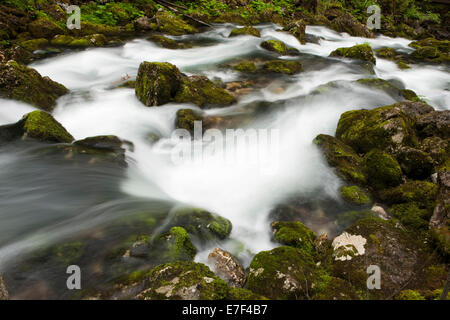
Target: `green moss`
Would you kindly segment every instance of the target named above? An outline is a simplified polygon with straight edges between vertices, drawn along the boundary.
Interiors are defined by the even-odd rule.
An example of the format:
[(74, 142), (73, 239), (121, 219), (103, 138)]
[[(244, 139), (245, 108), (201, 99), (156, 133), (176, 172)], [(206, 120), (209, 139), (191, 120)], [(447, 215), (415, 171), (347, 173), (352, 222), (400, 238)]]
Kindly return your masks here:
[(392, 204), (396, 204), (413, 202), (420, 208), (427, 209), (432, 212), (436, 203), (436, 200), (438, 189), (436, 185), (430, 182), (424, 181), (413, 181), (411, 180), (397, 187), (384, 190), (380, 191), (379, 194), (380, 198), (387, 203)]
[(63, 34), (65, 33), (64, 29), (55, 22), (48, 18), (42, 17), (31, 22), (28, 26), (28, 30), (34, 38), (45, 38), (49, 39), (58, 34)]
[(284, 42), (277, 40), (266, 40), (268, 41), (264, 41), (261, 43), (261, 47), (265, 49), (270, 51), (275, 52), (281, 55), (293, 55), (298, 54), (298, 50), (294, 48), (288, 48)]
[(65, 266), (71, 265), (77, 262), (82, 255), (84, 246), (83, 242), (78, 241), (74, 242), (64, 243), (53, 248), (53, 253), (56, 257), (56, 260)]
[(254, 62), (250, 61), (244, 61), (234, 66), (234, 69), (240, 72), (251, 73), (256, 72), (257, 68)]
[(267, 297), (271, 299), (305, 299), (323, 290), (327, 285), (331, 278), (324, 269), (316, 265), (313, 259), (302, 250), (292, 247), (286, 246), (282, 246), (269, 251), (263, 251), (257, 254), (253, 259), (250, 265), (250, 272), (246, 284), (246, 288), (256, 293)]
[(361, 219), (373, 217), (377, 216), (376, 215), (373, 211), (369, 210), (363, 210), (361, 211), (352, 211), (339, 214), (337, 220), (337, 225), (342, 229), (344, 229), (350, 226), (357, 221)]
[(242, 288), (230, 288), (228, 295), (227, 294), (226, 300), (268, 300), (267, 298), (258, 294), (256, 294), (249, 290)]
[(177, 111), (176, 124), (176, 128), (186, 129), (187, 130), (192, 133), (193, 133), (194, 127), (194, 122), (197, 121), (202, 121), (202, 116), (198, 115), (191, 109), (181, 109)]
[(159, 11), (156, 15), (157, 25), (158, 27), (158, 31), (171, 35), (177, 35), (190, 34), (198, 32), (196, 28), (187, 23), (176, 15), (173, 14), (167, 11)]
[(214, 238), (224, 239), (228, 237), (231, 232), (232, 226), (230, 221), (222, 217), (215, 215), (210, 212), (201, 209), (189, 208), (183, 208), (175, 211), (169, 222), (169, 226), (180, 226), (186, 229), (189, 233), (197, 236), (204, 240)]
[(62, 85), (53, 81), (47, 77), (43, 77), (35, 70), (19, 64), (14, 61), (10, 61), (5, 64), (0, 64), (0, 74), (3, 80), (0, 86), (0, 96), (25, 102), (47, 111), (52, 111), (56, 104), (56, 99), (61, 96), (67, 93), (69, 91)]
[(404, 173), (409, 177), (415, 179), (426, 179), (432, 174), (434, 165), (434, 161), (429, 154), (415, 148), (403, 147), (396, 153), (396, 157)]
[(282, 244), (298, 248), (308, 254), (313, 254), (315, 250), (314, 247), (314, 243), (316, 236), (314, 232), (309, 229), (304, 225), (300, 222), (273, 222), (271, 226), (273, 230), (273, 236), (274, 240)]
[(33, 51), (44, 48), (44, 47), (48, 46), (49, 42), (47, 39), (41, 38), (39, 39), (35, 39), (22, 41), (18, 44), (22, 47), (28, 50)]
[(368, 182), (373, 188), (378, 189), (384, 189), (387, 187), (391, 187), (396, 186), (400, 184), (402, 180), (402, 172), (401, 168), (396, 159), (388, 154), (381, 151), (375, 149), (366, 154), (364, 158), (364, 169), (366, 173), (368, 178)]
[(75, 139), (65, 129), (62, 125), (58, 122), (49, 114), (43, 111), (34, 111), (24, 116), (22, 120), (24, 133), (27, 137), (37, 139), (42, 141), (61, 142), (66, 143), (70, 143)]
[(372, 47), (368, 44), (362, 44), (360, 45), (356, 45), (352, 47), (344, 48), (339, 48), (334, 51), (330, 54), (331, 57), (335, 57), (338, 56), (348, 58), (355, 59), (372, 62), (374, 65), (376, 62), (376, 60), (373, 54)]
[(416, 230), (428, 230), (428, 221), (426, 220), (428, 213), (426, 209), (421, 209), (414, 203), (403, 203), (401, 204), (396, 204), (391, 207), (391, 211), (395, 217), (399, 219), (402, 224), (407, 227)]
[(161, 35), (152, 35), (147, 39), (154, 42), (165, 48), (170, 49), (183, 49), (189, 47), (189, 46), (178, 42), (174, 40)]
[(350, 186), (346, 187), (342, 187), (341, 190), (341, 195), (345, 201), (355, 204), (360, 205), (362, 205), (369, 204), (371, 201), (369, 196), (362, 190), (357, 186)]
[(166, 262), (183, 261), (192, 261), (196, 254), (197, 250), (192, 243), (190, 238), (187, 232), (184, 228), (180, 227), (172, 227), (168, 232), (161, 235), (155, 240), (151, 249), (158, 260)]
[(225, 282), (217, 277), (208, 267), (201, 263), (185, 262), (175, 262), (157, 266), (148, 273), (148, 277), (145, 282), (145, 290), (136, 296), (139, 299), (155, 299), (159, 300), (164, 299), (186, 299), (215, 300), (225, 299), (228, 295), (230, 289)]
[(302, 65), (300, 62), (294, 61), (274, 60), (266, 62), (263, 66), (263, 69), (269, 72), (280, 73), (292, 75), (292, 74), (299, 73), (302, 69)]
[(355, 290), (349, 282), (345, 280), (338, 278), (332, 277), (325, 287), (321, 292), (313, 296), (313, 300), (359, 300), (359, 297)]
[(366, 178), (362, 168), (363, 161), (361, 157), (355, 153), (353, 149), (339, 140), (329, 135), (319, 135), (314, 139), (314, 143), (320, 147), (324, 153), (327, 161), (330, 166), (335, 167), (339, 176), (348, 181), (360, 184), (365, 184)]
[(395, 298), (395, 300), (425, 300), (425, 298), (418, 292), (417, 291), (408, 289), (409, 290), (404, 290), (399, 293)]
[(138, 74), (136, 80), (136, 87), (135, 89), (136, 95), (141, 102), (148, 106), (157, 106), (165, 104), (173, 100), (181, 86), (182, 78), (181, 74), (177, 67), (169, 63), (153, 62), (143, 62), (139, 67)]
[(208, 105), (230, 105), (237, 100), (229, 93), (225, 90), (221, 88), (204, 76), (192, 76), (183, 78), (183, 81), (180, 89), (175, 96), (174, 101), (180, 103), (193, 103), (201, 107)]
[(137, 8), (135, 4), (131, 3), (117, 2), (109, 2), (104, 4), (100, 4), (95, 2), (90, 2), (81, 6), (81, 20), (95, 24), (102, 24), (112, 26), (123, 25), (137, 18), (145, 15), (145, 13)]
[(231, 37), (243, 35), (251, 35), (256, 37), (260, 37), (260, 33), (258, 29), (255, 28), (250, 26), (245, 26), (247, 27), (233, 29), (230, 34), (229, 37)]

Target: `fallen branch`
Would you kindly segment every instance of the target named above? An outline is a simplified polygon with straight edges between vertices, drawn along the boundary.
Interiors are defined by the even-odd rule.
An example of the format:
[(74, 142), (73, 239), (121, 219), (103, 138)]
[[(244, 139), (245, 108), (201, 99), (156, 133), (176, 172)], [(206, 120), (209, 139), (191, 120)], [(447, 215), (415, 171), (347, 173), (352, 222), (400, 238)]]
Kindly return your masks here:
[(174, 7), (174, 6), (178, 6), (163, 0), (155, 0), (157, 3), (165, 7), (174, 12), (179, 14), (196, 22), (202, 25), (207, 26), (212, 28), (213, 26), (205, 22), (195, 18), (186, 14), (185, 14)]

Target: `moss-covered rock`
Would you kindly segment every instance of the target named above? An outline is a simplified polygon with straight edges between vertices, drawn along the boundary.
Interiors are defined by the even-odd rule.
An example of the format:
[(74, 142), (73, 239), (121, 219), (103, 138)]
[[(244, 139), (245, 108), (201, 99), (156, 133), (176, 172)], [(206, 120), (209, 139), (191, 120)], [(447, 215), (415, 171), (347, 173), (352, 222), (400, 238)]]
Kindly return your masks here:
[(409, 290), (404, 290), (394, 297), (395, 300), (425, 300), (425, 298), (418, 292), (414, 290), (408, 289)]
[(429, 218), (429, 214), (426, 209), (421, 209), (416, 203), (412, 202), (396, 204), (391, 207), (391, 211), (396, 218), (406, 227), (415, 230), (426, 230), (428, 227), (427, 215)]
[(197, 121), (202, 121), (203, 117), (195, 112), (194, 110), (190, 109), (181, 109), (177, 111), (176, 123), (175, 124), (176, 128), (189, 130), (188, 131), (192, 134), (194, 131), (194, 122)]
[(105, 35), (101, 34), (95, 34), (79, 38), (67, 35), (56, 35), (50, 42), (53, 46), (70, 47), (77, 48), (96, 47), (100, 47), (106, 45), (108, 41)]
[(149, 253), (152, 259), (162, 263), (180, 261), (192, 261), (196, 255), (197, 251), (191, 241), (190, 237), (185, 229), (181, 227), (172, 227), (169, 231), (160, 235), (151, 243)]
[(376, 213), (370, 210), (362, 210), (358, 211), (350, 211), (342, 213), (339, 214), (336, 221), (337, 225), (342, 229), (346, 229), (347, 228), (360, 219), (372, 217), (376, 217)]
[(282, 30), (288, 32), (294, 36), (301, 44), (306, 44), (306, 32), (305, 34), (306, 29), (306, 25), (305, 21), (301, 20), (297, 20), (291, 22), (285, 26)]
[(299, 73), (302, 69), (302, 65), (300, 62), (296, 61), (274, 60), (264, 63), (263, 68), (266, 71), (276, 73), (280, 73), (292, 75), (292, 74)]
[(421, 101), (417, 95), (414, 91), (405, 89), (401, 89), (396, 86), (390, 82), (383, 79), (375, 78), (368, 78), (366, 79), (360, 79), (355, 82), (359, 84), (368, 87), (372, 89), (383, 91), (391, 96), (395, 99), (398, 100), (403, 98), (412, 101)]
[(16, 62), (11, 60), (4, 64), (0, 64), (0, 97), (13, 99), (25, 102), (47, 111), (52, 111), (56, 104), (56, 99), (61, 96), (67, 93), (69, 91), (64, 86), (52, 80), (48, 77), (43, 77), (35, 70), (19, 64)]
[[(356, 237), (355, 239), (365, 239), (365, 241), (360, 241), (362, 245), (362, 249), (359, 254), (347, 259), (343, 260), (335, 258), (333, 264), (333, 276), (341, 278), (350, 282), (357, 292), (363, 293), (364, 298), (373, 299), (387, 299), (398, 290), (401, 286), (405, 285), (416, 272), (418, 266), (422, 264), (427, 255), (415, 238), (414, 238), (400, 226), (390, 222), (377, 218), (370, 217), (359, 220), (346, 230), (347, 233)], [(381, 271), (381, 289), (373, 290), (367, 290), (367, 269), (368, 265), (375, 265), (379, 267)], [(383, 270), (389, 270), (389, 272), (383, 272)]]
[(425, 113), (421, 115), (417, 118), (416, 127), (421, 137), (428, 137), (435, 136), (439, 137), (443, 139), (450, 139), (450, 110), (443, 110), (441, 111), (433, 111)]
[(346, 201), (353, 204), (360, 205), (365, 205), (370, 203), (371, 201), (370, 197), (362, 190), (357, 186), (348, 186), (346, 187), (342, 187), (340, 191), (342, 198)]
[(41, 17), (31, 22), (28, 26), (28, 30), (33, 37), (36, 38), (45, 38), (49, 39), (58, 34), (64, 34), (64, 29), (56, 23), (48, 18), (44, 17)]
[(250, 61), (244, 61), (234, 66), (234, 70), (245, 73), (253, 73), (257, 71), (257, 68), (254, 62)]
[(169, 218), (168, 225), (167, 227), (178, 226), (185, 228), (187, 232), (200, 238), (201, 239), (208, 239), (215, 238), (224, 239), (228, 237), (232, 229), (232, 225), (229, 220), (202, 209), (190, 208), (177, 209)]
[(362, 298), (358, 295), (355, 290), (352, 286), (350, 282), (336, 277), (332, 277), (326, 287), (318, 294), (313, 296), (313, 300), (358, 300)]
[(374, 37), (373, 33), (364, 25), (358, 21), (349, 13), (340, 14), (327, 25), (338, 32), (345, 32), (353, 36), (359, 37), (363, 37), (372, 38)]
[(264, 41), (261, 43), (261, 47), (269, 51), (275, 52), (279, 54), (280, 55), (298, 55), (299, 51), (297, 49), (293, 48), (289, 48), (286, 44), (281, 41), (277, 40), (266, 40), (268, 41)]
[(25, 115), (19, 122), (10, 125), (0, 126), (0, 142), (8, 142), (17, 139), (25, 139), (29, 138), (47, 142), (71, 143), (74, 139), (59, 122), (58, 122), (49, 114), (43, 111), (34, 111)]
[(230, 105), (237, 100), (229, 93), (204, 76), (192, 76), (183, 78), (181, 86), (174, 99), (175, 102), (184, 103), (193, 103), (201, 107), (212, 105)]
[(155, 16), (156, 18), (157, 27), (158, 31), (171, 35), (175, 35), (191, 34), (199, 31), (193, 26), (189, 24), (182, 19), (176, 15), (164, 10), (159, 10)]
[(367, 61), (372, 63), (375, 64), (376, 62), (371, 46), (368, 44), (359, 44), (361, 45), (356, 45), (352, 47), (343, 48), (339, 48), (331, 52), (330, 56), (333, 57), (342, 57), (360, 60)]
[(275, 221), (271, 225), (273, 232), (273, 239), (278, 242), (285, 245), (295, 247), (303, 251), (308, 255), (313, 254), (314, 250), (314, 243), (316, 236), (314, 232), (309, 229), (304, 225), (300, 222), (283, 222)]
[(406, 63), (405, 58), (402, 54), (398, 53), (394, 48), (385, 47), (387, 48), (381, 48), (376, 50), (376, 54), (378, 57), (393, 61), (395, 62), (400, 69), (410, 69), (410, 66)]
[(148, 272), (143, 283), (143, 290), (135, 296), (136, 299), (141, 299), (164, 300), (168, 299), (173, 300), (220, 300), (226, 298), (230, 290), (226, 283), (220, 279), (204, 264), (191, 262), (175, 262), (158, 266)]
[(341, 141), (329, 135), (319, 135), (314, 139), (314, 143), (319, 146), (324, 153), (328, 164), (336, 169), (339, 176), (348, 181), (360, 184), (365, 184), (366, 180), (366, 176), (362, 168), (363, 161), (361, 157), (350, 147)]
[(409, 177), (413, 179), (425, 179), (429, 177), (432, 173), (434, 165), (434, 162), (430, 155), (418, 149), (409, 147), (401, 147), (396, 153), (396, 157), (401, 167), (403, 172)]
[(2, 277), (0, 275), (0, 300), (8, 300), (9, 296), (7, 289)]
[(20, 46), (30, 51), (36, 51), (36, 50), (44, 48), (49, 45), (49, 41), (47, 39), (43, 38), (38, 38), (40, 39), (36, 39), (21, 41), (19, 44)]
[(389, 204), (396, 204), (413, 202), (420, 208), (425, 208), (433, 210), (436, 203), (436, 199), (438, 194), (438, 187), (433, 183), (425, 181), (415, 181), (411, 180), (401, 185), (396, 187), (383, 190), (379, 191), (379, 197), (384, 201)]
[(182, 77), (180, 72), (177, 67), (169, 63), (151, 62), (143, 62), (139, 67), (138, 74), (136, 80), (136, 85), (135, 92), (139, 100), (147, 106), (159, 106), (167, 103), (173, 100), (173, 99), (181, 87), (182, 83)]
[(156, 43), (162, 47), (169, 49), (182, 49), (189, 48), (190, 46), (186, 44), (179, 42), (169, 38), (162, 35), (153, 35), (148, 38), (148, 40), (149, 40)]
[(251, 26), (245, 26), (247, 27), (237, 28), (233, 29), (230, 34), (229, 37), (233, 37), (243, 35), (249, 35), (257, 37), (260, 37), (260, 33), (259, 30)]
[(410, 46), (416, 49), (411, 55), (414, 59), (422, 61), (437, 63), (448, 62), (450, 61), (450, 57), (449, 53), (450, 49), (450, 40), (445, 40), (441, 41), (433, 38), (427, 38), (422, 40), (410, 43)]
[(365, 155), (364, 160), (364, 170), (367, 174), (368, 182), (370, 186), (376, 189), (384, 189), (387, 187), (394, 187), (398, 185), (402, 182), (402, 171), (400, 166), (394, 157), (386, 153), (379, 150), (374, 149)]
[(268, 300), (267, 298), (261, 295), (253, 293), (253, 292), (247, 289), (241, 288), (230, 288), (228, 295), (227, 294), (226, 300)]
[(353, 148), (357, 153), (365, 153), (375, 148), (392, 151), (396, 150), (401, 146), (416, 146), (418, 142), (415, 129), (415, 123), (420, 116), (431, 112), (433, 108), (423, 103), (406, 101), (387, 106), (382, 107), (371, 110), (359, 110), (349, 111), (342, 114), (339, 121), (336, 132), (336, 137)]

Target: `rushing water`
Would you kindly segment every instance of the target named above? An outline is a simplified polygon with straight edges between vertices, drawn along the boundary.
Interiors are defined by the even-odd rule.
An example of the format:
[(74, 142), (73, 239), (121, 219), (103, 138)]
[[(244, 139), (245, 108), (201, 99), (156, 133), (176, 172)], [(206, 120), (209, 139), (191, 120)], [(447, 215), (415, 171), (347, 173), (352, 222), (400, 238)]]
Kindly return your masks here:
[[(191, 49), (177, 50), (164, 49), (145, 39), (136, 39), (116, 48), (100, 48), (66, 54), (36, 62), (31, 67), (68, 87), (71, 93), (59, 99), (54, 115), (76, 139), (99, 135), (115, 135), (134, 143), (134, 152), (127, 151), (129, 167), (124, 174), (109, 166), (98, 169), (72, 167), (49, 157), (40, 157), (30, 151), (41, 148), (40, 144), (19, 147), (12, 145), (2, 148), (0, 155), (0, 269), (11, 286), (13, 297), (61, 297), (38, 279), (46, 271), (37, 264), (24, 275), (7, 277), (18, 259), (46, 244), (81, 235), (118, 219), (123, 219), (142, 209), (158, 212), (183, 204), (204, 208), (230, 219), (234, 225), (230, 240), (201, 248), (195, 260), (204, 262), (211, 248), (218, 245), (238, 255), (247, 267), (253, 254), (276, 246), (270, 241), (269, 212), (274, 206), (293, 195), (302, 195), (312, 200), (330, 200), (339, 204), (338, 189), (342, 183), (334, 174), (311, 141), (319, 133), (333, 134), (340, 114), (350, 109), (373, 108), (395, 102), (395, 97), (354, 84), (350, 81), (370, 77), (366, 70), (353, 61), (327, 57), (336, 48), (369, 42), (373, 48), (390, 47), (410, 53), (409, 40), (382, 36), (375, 39), (359, 38), (337, 33), (323, 27), (307, 27), (306, 33), (318, 41), (301, 46), (292, 35), (276, 31), (277, 25), (260, 25), (261, 39), (247, 36), (227, 38), (234, 25), (224, 24), (204, 33), (172, 38), (199, 44)], [(253, 57), (268, 59), (274, 56), (259, 47), (260, 41), (276, 38), (300, 50), (301, 56), (282, 58), (302, 61), (304, 71), (295, 76), (274, 78), (262, 87), (240, 97), (235, 105), (226, 108), (206, 110), (207, 114), (224, 115), (248, 112), (249, 106), (261, 101), (271, 102), (270, 110), (256, 118), (248, 127), (279, 130), (275, 156), (260, 140), (242, 150), (233, 150), (257, 158), (261, 151), (271, 155), (275, 172), (262, 172), (260, 162), (252, 166), (240, 162), (230, 163), (221, 158), (206, 155), (201, 162), (173, 163), (170, 152), (177, 146), (170, 138), (174, 128), (176, 110), (193, 105), (173, 104), (155, 108), (144, 107), (137, 99), (132, 89), (111, 89), (112, 84), (127, 74), (134, 78), (141, 61), (166, 61), (175, 64), (186, 74), (200, 74), (226, 82), (238, 80), (243, 76), (226, 67), (227, 63)], [(378, 58), (374, 73), (379, 77), (413, 90), (435, 108), (446, 109), (450, 104), (450, 75), (445, 67), (414, 64), (410, 70), (401, 70), (392, 62)], [(0, 124), (15, 122), (34, 108), (14, 101), (0, 100)], [(312, 211), (311, 219), (305, 222), (317, 232), (333, 234), (336, 230), (330, 220), (314, 219), (324, 212)], [(46, 281), (53, 282), (52, 286), (65, 285), (58, 277), (48, 276)], [(338, 81), (330, 90), (316, 90), (331, 81)], [(103, 255), (99, 253), (91, 257), (93, 265)], [(161, 137), (155, 144), (149, 136)]]

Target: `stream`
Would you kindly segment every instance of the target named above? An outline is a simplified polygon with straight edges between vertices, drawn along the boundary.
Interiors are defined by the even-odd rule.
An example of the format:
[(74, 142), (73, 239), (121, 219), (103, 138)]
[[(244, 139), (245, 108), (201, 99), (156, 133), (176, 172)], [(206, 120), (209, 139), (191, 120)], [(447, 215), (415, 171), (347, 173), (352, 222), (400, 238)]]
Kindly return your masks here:
[[(35, 62), (30, 67), (64, 85), (72, 92), (60, 98), (53, 115), (77, 140), (96, 135), (114, 135), (134, 143), (134, 150), (127, 150), (128, 167), (123, 173), (113, 166), (89, 168), (71, 166), (50, 157), (43, 157), (32, 151), (44, 147), (39, 143), (29, 143), (24, 146), (8, 145), (0, 148), (0, 270), (9, 286), (11, 298), (71, 298), (65, 287), (66, 271), (34, 258), (32, 266), (17, 267), (21, 261), (39, 251), (43, 246), (69, 239), (102, 238), (102, 245), (126, 235), (128, 228), (112, 227), (107, 237), (101, 238), (105, 226), (115, 225), (140, 211), (157, 214), (177, 206), (188, 205), (214, 212), (230, 220), (234, 226), (229, 239), (197, 247), (198, 251), (195, 261), (206, 262), (208, 253), (217, 246), (234, 253), (247, 268), (254, 254), (278, 246), (271, 239), (269, 212), (276, 206), (292, 196), (302, 196), (312, 203), (323, 203), (311, 210), (309, 220), (303, 222), (318, 234), (325, 233), (332, 237), (340, 231), (333, 222), (337, 208), (345, 207), (339, 195), (339, 187), (344, 184), (334, 173), (312, 141), (320, 133), (333, 135), (340, 116), (345, 111), (364, 108), (370, 109), (402, 101), (381, 91), (369, 89), (351, 81), (375, 76), (393, 82), (399, 87), (413, 90), (424, 100), (437, 109), (448, 109), (450, 105), (450, 72), (445, 66), (429, 65), (411, 65), (411, 69), (400, 70), (394, 62), (378, 58), (373, 76), (356, 62), (327, 56), (335, 49), (368, 42), (374, 50), (384, 47), (392, 47), (401, 52), (412, 52), (407, 39), (379, 36), (374, 39), (360, 38), (338, 33), (324, 27), (308, 26), (305, 33), (317, 43), (300, 44), (293, 36), (277, 31), (280, 27), (273, 24), (258, 25), (262, 38), (247, 36), (227, 38), (235, 24), (221, 24), (203, 33), (170, 38), (195, 44), (194, 48), (173, 50), (163, 48), (145, 39), (135, 39), (117, 47), (92, 49), (64, 54)], [(228, 107), (204, 110), (209, 115), (227, 115), (246, 114), (257, 104), (270, 102), (270, 109), (249, 123), (245, 127), (268, 129), (277, 133), (276, 151), (259, 140), (241, 150), (239, 145), (234, 151), (258, 159), (257, 163), (231, 162), (207, 153), (202, 160), (174, 164), (170, 152), (178, 145), (170, 138), (175, 128), (176, 110), (184, 108), (199, 109), (191, 104), (169, 104), (162, 107), (146, 107), (135, 96), (134, 89), (122, 88), (112, 89), (114, 83), (126, 74), (135, 79), (140, 62), (171, 62), (187, 75), (202, 74), (213, 80), (225, 82), (238, 81), (246, 76), (229, 68), (226, 64), (249, 58), (274, 59), (273, 55), (259, 46), (262, 40), (277, 39), (300, 50), (300, 56), (281, 58), (301, 61), (304, 70), (297, 75), (275, 77), (249, 93), (238, 97), (238, 102)], [(86, 263), (83, 283), (85, 289), (93, 289), (103, 283), (103, 250), (99, 243)], [(0, 99), (0, 125), (17, 122), (24, 114), (36, 109), (23, 103)], [(331, 81), (337, 83), (326, 90), (319, 89)], [(274, 170), (263, 170), (267, 160)]]

